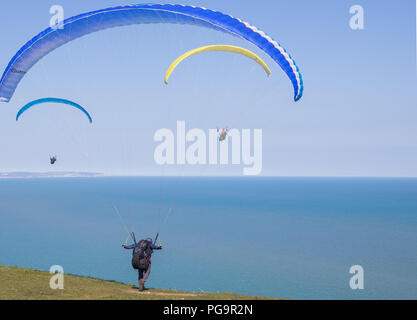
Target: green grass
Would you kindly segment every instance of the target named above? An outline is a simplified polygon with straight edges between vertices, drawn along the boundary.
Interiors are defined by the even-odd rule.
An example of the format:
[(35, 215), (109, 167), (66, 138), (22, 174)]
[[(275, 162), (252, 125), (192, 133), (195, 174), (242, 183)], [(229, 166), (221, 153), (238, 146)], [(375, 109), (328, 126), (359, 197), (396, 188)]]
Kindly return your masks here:
[(50, 288), (49, 283), (52, 275), (47, 272), (15, 267), (8, 267), (0, 265), (0, 300), (204, 300), (208, 299), (213, 300), (238, 300), (245, 299), (249, 300), (264, 299), (270, 299), (265, 297), (239, 295), (232, 293), (181, 292), (174, 290), (148, 289), (142, 292), (138, 291), (137, 287), (121, 283), (73, 275), (64, 275), (64, 290), (54, 290)]

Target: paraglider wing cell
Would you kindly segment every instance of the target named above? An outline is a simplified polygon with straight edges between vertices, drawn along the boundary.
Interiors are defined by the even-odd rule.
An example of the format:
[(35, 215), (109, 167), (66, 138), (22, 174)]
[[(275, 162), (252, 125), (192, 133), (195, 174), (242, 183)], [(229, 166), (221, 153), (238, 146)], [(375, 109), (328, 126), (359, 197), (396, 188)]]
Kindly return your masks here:
[(204, 8), (189, 6), (165, 4), (141, 4), (137, 5), (122, 6), (94, 11), (78, 15), (65, 20), (63, 24), (63, 29), (48, 28), (36, 36), (22, 47), (11, 60), (6, 68), (0, 81), (0, 101), (7, 102), (11, 99), (19, 83), (32, 66), (49, 53), (59, 47), (73, 40), (88, 34), (102, 30), (115, 27), (135, 24), (154, 23), (170, 23), (196, 25), (224, 32), (244, 39), (256, 45), (276, 61), (292, 82), (294, 89), (294, 100), (299, 100), (303, 93), (303, 84), (302, 77), (295, 62), (282, 46), (257, 28), (237, 18)]

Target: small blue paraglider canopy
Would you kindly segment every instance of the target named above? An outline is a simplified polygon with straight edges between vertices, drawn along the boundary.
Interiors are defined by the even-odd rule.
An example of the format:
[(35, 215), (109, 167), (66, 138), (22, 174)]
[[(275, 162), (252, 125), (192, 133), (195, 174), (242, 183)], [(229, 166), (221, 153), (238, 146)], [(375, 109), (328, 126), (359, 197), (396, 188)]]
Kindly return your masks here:
[(41, 99), (35, 100), (30, 102), (21, 108), (18, 112), (16, 117), (16, 121), (19, 121), (18, 120), (23, 113), (34, 106), (45, 103), (58, 103), (68, 105), (76, 108), (82, 111), (88, 118), (90, 123), (92, 123), (92, 119), (90, 115), (83, 107), (76, 103), (69, 100), (57, 98), (43, 98)]

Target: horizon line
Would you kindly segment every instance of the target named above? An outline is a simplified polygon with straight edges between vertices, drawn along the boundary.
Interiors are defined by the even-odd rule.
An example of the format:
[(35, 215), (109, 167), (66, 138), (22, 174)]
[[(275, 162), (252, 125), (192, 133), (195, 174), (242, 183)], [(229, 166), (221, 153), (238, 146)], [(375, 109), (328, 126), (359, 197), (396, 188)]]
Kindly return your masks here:
[[(74, 175), (74, 178), (80, 178), (76, 175), (84, 175), (85, 178), (98, 178), (115, 177), (126, 178), (130, 177), (167, 178), (356, 178), (361, 179), (365, 178), (386, 179), (388, 178), (393, 179), (416, 179), (417, 176), (397, 176), (355, 175), (277, 175), (258, 175), (254, 176), (238, 175), (192, 175), (194, 174), (186, 175), (166, 174), (162, 175), (158, 174), (113, 174), (97, 172), (67, 171), (45, 171), (41, 172), (29, 171), (10, 171), (8, 172), (0, 172), (0, 179), (15, 178), (19, 178), (12, 175), (22, 174), (21, 178), (72, 178), (71, 176), (62, 176), (65, 175)], [(29, 175), (36, 175), (32, 177), (29, 177)], [(24, 177), (25, 173), (28, 177)]]

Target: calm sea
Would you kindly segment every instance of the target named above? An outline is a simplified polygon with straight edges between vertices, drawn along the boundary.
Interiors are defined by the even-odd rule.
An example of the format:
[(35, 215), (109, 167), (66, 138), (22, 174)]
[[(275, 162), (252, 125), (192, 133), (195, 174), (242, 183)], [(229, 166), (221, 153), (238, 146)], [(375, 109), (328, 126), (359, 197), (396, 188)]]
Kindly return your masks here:
[[(129, 235), (125, 229), (134, 230), (137, 238), (154, 237), (158, 231), (164, 249), (154, 253), (152, 270), (148, 285), (152, 287), (192, 291), (231, 292), (246, 294), (299, 299), (417, 299), (417, 179), (279, 178), (137, 178), (84, 178), (0, 180), (0, 264), (48, 270), (53, 265), (62, 265), (65, 272), (130, 283), (137, 283), (137, 275), (130, 265), (131, 252), (120, 247)], [(352, 290), (349, 286), (349, 270), (352, 265), (361, 265), (364, 270), (364, 290)], [(115, 212), (113, 204), (119, 209), (121, 218)]]

